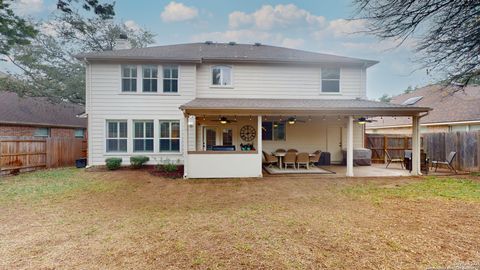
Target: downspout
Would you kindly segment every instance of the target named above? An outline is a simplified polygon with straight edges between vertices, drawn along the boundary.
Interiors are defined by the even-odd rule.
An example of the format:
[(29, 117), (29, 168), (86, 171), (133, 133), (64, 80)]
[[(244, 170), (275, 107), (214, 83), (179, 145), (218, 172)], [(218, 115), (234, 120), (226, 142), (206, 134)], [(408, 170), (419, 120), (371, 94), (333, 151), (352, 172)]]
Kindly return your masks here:
[(188, 124), (189, 119), (189, 115), (187, 114), (185, 110), (182, 110), (184, 118), (184, 127), (185, 131), (183, 143), (183, 164), (184, 170), (183, 177), (184, 179), (188, 179), (188, 154), (189, 144), (188, 135), (189, 129), (188, 131), (189, 122)]

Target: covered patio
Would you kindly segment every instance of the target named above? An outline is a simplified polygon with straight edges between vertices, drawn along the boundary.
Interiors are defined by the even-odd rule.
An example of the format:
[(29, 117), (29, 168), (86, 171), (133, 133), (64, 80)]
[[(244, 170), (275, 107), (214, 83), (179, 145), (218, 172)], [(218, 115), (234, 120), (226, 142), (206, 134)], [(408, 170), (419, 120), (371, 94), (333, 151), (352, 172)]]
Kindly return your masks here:
[[(429, 108), (391, 104), (359, 99), (318, 99), (314, 100), (296, 99), (232, 99), (198, 98), (181, 106), (185, 118), (183, 127), (184, 137), (183, 149), (185, 154), (185, 178), (217, 178), (262, 177), (265, 172), (263, 165), (265, 153), (274, 153), (279, 149), (293, 149), (300, 153), (312, 154), (316, 151), (329, 152), (331, 164), (346, 164), (346, 166), (335, 166), (337, 175), (352, 176), (368, 171), (375, 175), (381, 176), (382, 172), (389, 176), (390, 173), (374, 166), (360, 169), (354, 168), (353, 154), (355, 149), (364, 148), (364, 119), (381, 116), (411, 116), (414, 132), (412, 147), (412, 171), (399, 172), (398, 175), (420, 175), (420, 156), (419, 119), (428, 113)], [(298, 173), (314, 173), (315, 167), (310, 164), (311, 168), (297, 169)], [(318, 171), (324, 170), (331, 173), (333, 171), (320, 165)], [(283, 162), (277, 165), (277, 172), (282, 169)]]

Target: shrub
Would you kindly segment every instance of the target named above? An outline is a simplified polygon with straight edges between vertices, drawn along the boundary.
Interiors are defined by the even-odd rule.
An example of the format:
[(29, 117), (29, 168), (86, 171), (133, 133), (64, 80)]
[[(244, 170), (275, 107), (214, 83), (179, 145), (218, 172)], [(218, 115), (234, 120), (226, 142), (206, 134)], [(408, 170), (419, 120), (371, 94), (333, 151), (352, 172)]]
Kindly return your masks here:
[(177, 171), (178, 166), (177, 165), (177, 164), (173, 162), (168, 159), (167, 159), (163, 165), (163, 170), (166, 172), (173, 172)]
[(120, 158), (114, 157), (110, 157), (112, 158), (108, 158), (104, 161), (106, 162), (106, 167), (110, 170), (115, 170), (121, 167), (122, 159)]
[(167, 158), (165, 161), (161, 158), (159, 163), (158, 161), (154, 168), (158, 171), (170, 172), (174, 172), (177, 171), (178, 167), (178, 165), (174, 162)]
[(130, 158), (130, 163), (133, 168), (141, 168), (145, 163), (149, 161), (149, 157), (143, 156), (133, 156), (131, 157)]

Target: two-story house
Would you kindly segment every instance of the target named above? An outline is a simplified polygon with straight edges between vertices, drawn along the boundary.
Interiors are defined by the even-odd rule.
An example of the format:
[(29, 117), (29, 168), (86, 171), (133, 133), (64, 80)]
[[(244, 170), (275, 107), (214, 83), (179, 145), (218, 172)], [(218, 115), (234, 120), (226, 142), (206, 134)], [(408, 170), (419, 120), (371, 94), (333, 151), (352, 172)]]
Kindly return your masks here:
[[(123, 157), (126, 164), (131, 155), (148, 155), (152, 165), (162, 159), (179, 160), (185, 166), (185, 177), (193, 178), (248, 177), (262, 177), (262, 151), (271, 152), (279, 148), (293, 148), (302, 152), (312, 152), (318, 150), (329, 152), (333, 163), (342, 161), (342, 148), (347, 151), (347, 176), (353, 176), (353, 149), (363, 147), (364, 130), (362, 126), (364, 117), (383, 116), (410, 116), (413, 120), (413, 126), (418, 128), (418, 119), (428, 108), (374, 102), (366, 99), (366, 83), (367, 69), (378, 62), (369, 60), (317, 53), (260, 44), (212, 43), (198, 43), (116, 50), (78, 55), (86, 64), (86, 112), (88, 116), (89, 142), (88, 161), (90, 165), (103, 165), (107, 156)], [(414, 136), (414, 164), (418, 163), (419, 152), (419, 138)], [(415, 165), (412, 173), (417, 174), (418, 170)]]

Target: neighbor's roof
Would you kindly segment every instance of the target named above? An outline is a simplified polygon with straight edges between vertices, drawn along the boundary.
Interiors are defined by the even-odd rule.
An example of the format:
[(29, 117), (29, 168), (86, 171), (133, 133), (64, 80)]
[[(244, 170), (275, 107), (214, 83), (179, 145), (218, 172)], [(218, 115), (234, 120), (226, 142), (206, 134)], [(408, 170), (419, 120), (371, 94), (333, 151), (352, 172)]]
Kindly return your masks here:
[(64, 102), (58, 103), (53, 103), (46, 98), (34, 97), (19, 97), (16, 93), (4, 91), (0, 91), (0, 123), (5, 124), (27, 125), (65, 127), (76, 127), (87, 128), (87, 120), (75, 116), (84, 111), (84, 106)]
[(429, 108), (423, 107), (407, 106), (380, 102), (360, 99), (236, 99), (214, 98), (197, 98), (179, 107), (188, 113), (201, 113), (203, 112), (212, 114), (226, 112), (249, 114), (274, 113), (277, 114), (282, 113), (286, 114), (291, 113), (323, 113), (339, 115), (351, 115), (351, 114), (363, 116), (386, 115), (411, 115), (417, 113), (429, 111)]
[(76, 56), (77, 59), (98, 60), (121, 60), (160, 61), (191, 62), (195, 63), (227, 61), (232, 62), (251, 62), (274, 63), (307, 63), (316, 64), (320, 63), (329, 64), (342, 64), (365, 65), (369, 67), (379, 62), (377, 61), (347, 57), (306, 51), (281, 47), (267, 45), (243, 44), (213, 43), (209, 44), (205, 43), (190, 43), (188, 44), (182, 44), (129, 49), (87, 53), (80, 54)]
[[(397, 96), (391, 100), (391, 104), (400, 104), (410, 98), (417, 97), (422, 97), (419, 101), (415, 103), (416, 106), (429, 107), (433, 109), (429, 114), (421, 119), (421, 124), (447, 123), (469, 121), (480, 121), (480, 86), (466, 86), (463, 90), (457, 86), (431, 85), (414, 90), (410, 93)], [(385, 118), (376, 120), (379, 121), (368, 124), (367, 128), (395, 127), (411, 125), (411, 120), (403, 118)]]

